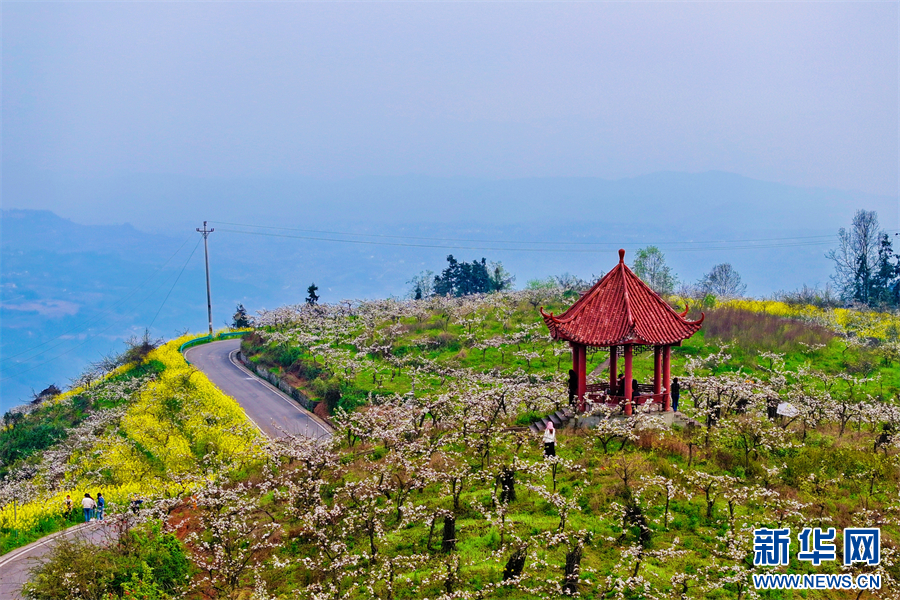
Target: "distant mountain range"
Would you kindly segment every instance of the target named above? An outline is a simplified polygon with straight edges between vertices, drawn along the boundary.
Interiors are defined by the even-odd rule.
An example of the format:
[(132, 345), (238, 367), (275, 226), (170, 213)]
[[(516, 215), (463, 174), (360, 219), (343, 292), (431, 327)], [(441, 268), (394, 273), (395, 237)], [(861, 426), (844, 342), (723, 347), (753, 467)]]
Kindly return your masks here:
[[(506, 224), (553, 223), (636, 224), (669, 229), (714, 230), (760, 230), (792, 228), (831, 231), (838, 224), (847, 222), (855, 209), (862, 206), (877, 211), (896, 228), (898, 198), (837, 190), (799, 188), (716, 171), (696, 174), (665, 172), (618, 180), (591, 178), (543, 178), (500, 180), (417, 176), (371, 177), (335, 180), (290, 177), (207, 179), (177, 175), (131, 175), (108, 179), (66, 178), (43, 173), (5, 172), (2, 184), (5, 207), (29, 208), (38, 206), (85, 224), (130, 222), (142, 229), (168, 229), (174, 221), (220, 220), (269, 224), (310, 222), (371, 224), (448, 223)], [(556, 237), (566, 235), (565, 229), (554, 232)]]
[(884, 228), (897, 228), (897, 199), (842, 191), (797, 188), (724, 173), (661, 173), (614, 181), (585, 178), (550, 178), (514, 180), (448, 179), (412, 176), (329, 181), (293, 178), (210, 180), (173, 176), (135, 176), (109, 180), (65, 179), (4, 173), (0, 283), (0, 409), (6, 410), (52, 382), (63, 386), (90, 362), (124, 347), (123, 340), (153, 323), (152, 334), (168, 338), (183, 330), (204, 331), (206, 301), (200, 236), (194, 230), (205, 218), (216, 230), (209, 239), (215, 326), (225, 326), (239, 301), (251, 311), (304, 301), (308, 283), (317, 282), (323, 301), (406, 294), (410, 277), (426, 269), (441, 271), (448, 253), (466, 261), (484, 256), (502, 262), (522, 286), (529, 280), (568, 271), (585, 278), (603, 274), (617, 262), (616, 249), (658, 244), (679, 276), (693, 282), (718, 262), (732, 262), (754, 295), (826, 283), (832, 267), (824, 256), (839, 227), (847, 225), (858, 207), (878, 211)]

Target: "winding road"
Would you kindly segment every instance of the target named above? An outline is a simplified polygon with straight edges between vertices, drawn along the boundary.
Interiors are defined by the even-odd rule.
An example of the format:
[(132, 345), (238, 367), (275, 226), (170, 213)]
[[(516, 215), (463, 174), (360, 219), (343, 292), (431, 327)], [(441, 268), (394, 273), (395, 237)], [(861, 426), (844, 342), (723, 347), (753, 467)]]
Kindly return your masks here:
[[(192, 347), (185, 352), (185, 358), (205, 375), (227, 395), (235, 399), (242, 407), (250, 420), (268, 437), (275, 438), (287, 435), (300, 435), (321, 439), (331, 437), (331, 430), (322, 420), (300, 406), (292, 399), (239, 364), (235, 356), (240, 346), (240, 339), (232, 339)], [(0, 600), (21, 600), (20, 588), (28, 579), (29, 570), (51, 549), (53, 540), (64, 538), (81, 538), (96, 544), (102, 544), (108, 541), (112, 532), (105, 527), (103, 522), (94, 522), (76, 526), (49, 536), (0, 557)]]
[(290, 434), (316, 438), (330, 437), (330, 428), (317, 417), (297, 404), (294, 400), (267, 382), (257, 377), (241, 365), (234, 356), (240, 347), (240, 338), (195, 346), (185, 351), (185, 358), (193, 365), (205, 373), (208, 378), (226, 394), (238, 401), (248, 416), (267, 436), (275, 438)]

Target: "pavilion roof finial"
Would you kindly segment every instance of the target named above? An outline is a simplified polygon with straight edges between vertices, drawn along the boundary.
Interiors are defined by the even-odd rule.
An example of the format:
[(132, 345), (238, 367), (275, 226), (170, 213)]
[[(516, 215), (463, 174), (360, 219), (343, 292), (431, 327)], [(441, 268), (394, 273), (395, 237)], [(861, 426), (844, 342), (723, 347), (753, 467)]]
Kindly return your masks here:
[(700, 329), (703, 317), (698, 321), (686, 321), (687, 312), (679, 314), (624, 264), (625, 249), (619, 249), (620, 262), (562, 314), (557, 316), (540, 311), (553, 339), (562, 339), (589, 346), (600, 347), (615, 345), (672, 345), (690, 337)]

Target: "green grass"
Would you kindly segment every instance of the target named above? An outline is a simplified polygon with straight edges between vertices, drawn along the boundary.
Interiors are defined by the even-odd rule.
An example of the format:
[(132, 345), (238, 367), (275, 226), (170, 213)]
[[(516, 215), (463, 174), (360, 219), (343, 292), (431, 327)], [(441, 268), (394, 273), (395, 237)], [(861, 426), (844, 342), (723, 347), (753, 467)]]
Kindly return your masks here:
[[(558, 483), (563, 495), (581, 494), (576, 511), (569, 515), (565, 530), (593, 532), (582, 565), (591, 580), (628, 577), (635, 563), (622, 560), (621, 549), (639, 540), (635, 526), (623, 527), (614, 506), (628, 504), (631, 494), (615, 471), (618, 462), (640, 461), (639, 475), (669, 477), (686, 486), (679, 472), (696, 470), (735, 477), (741, 484), (768, 488), (807, 504), (802, 518), (792, 521), (794, 528), (808, 525), (823, 515), (836, 527), (850, 526), (864, 510), (891, 511), (900, 491), (895, 449), (887, 456), (871, 452), (877, 431), (852, 427), (841, 437), (835, 424), (829, 423), (807, 433), (804, 444), (745, 457), (728, 439), (715, 437), (707, 447), (701, 434), (690, 460), (688, 452), (689, 430), (646, 435), (636, 444), (613, 443), (607, 456), (587, 433), (560, 432), (558, 453), (582, 466), (584, 473), (562, 473)], [(556, 357), (536, 309), (525, 301), (504, 311), (486, 306), (474, 313), (482, 322), (472, 326), (436, 311), (419, 318), (386, 319), (368, 331), (360, 321), (332, 345), (356, 353), (349, 339), (384, 337), (390, 326), (400, 330), (390, 341), (390, 354), (409, 363), (399, 371), (385, 356), (367, 355), (363, 366), (352, 377), (327, 368), (320, 357), (297, 345), (267, 343), (260, 334), (245, 339), (244, 352), (294, 381), (307, 395), (321, 399), (322, 382), (339, 380), (342, 406), (358, 406), (373, 396), (407, 395), (411, 390), (410, 368), (423, 361), (485, 373), (512, 373), (520, 370), (537, 380), (549, 381), (570, 369), (568, 352)], [(790, 378), (803, 366), (831, 375), (850, 374), (871, 378), (856, 393), (891, 400), (900, 392), (900, 365), (887, 362), (872, 348), (849, 343), (829, 330), (800, 321), (730, 309), (708, 310), (702, 331), (673, 349), (673, 376), (684, 375), (687, 360), (710, 355), (727, 343), (730, 359), (716, 366), (710, 375), (741, 371), (766, 379), (767, 351), (782, 354)], [(646, 558), (639, 571), (653, 582), (654, 590), (678, 597), (670, 582), (677, 573), (693, 574), (688, 598), (738, 598), (738, 586), (729, 583), (719, 591), (700, 592), (700, 585), (711, 576), (704, 570), (716, 564), (731, 564), (719, 538), (731, 528), (727, 501), (717, 498), (712, 518), (707, 517), (704, 495), (693, 488), (672, 501), (668, 528), (663, 527), (663, 503), (648, 497), (638, 501), (652, 531), (646, 552), (675, 548), (683, 554), (667, 559)], [(498, 530), (476, 508), (490, 505), (491, 476), (487, 473), (463, 492), (457, 523), (458, 550), (465, 590), (476, 590), (499, 579), (511, 549), (508, 535), (528, 540), (556, 529), (560, 521), (556, 509), (519, 483), (518, 500), (509, 507), (507, 545), (501, 549)], [(447, 557), (439, 553), (440, 523), (436, 527), (431, 551), (426, 547), (429, 530), (427, 521), (400, 527), (387, 518), (380, 551), (385, 556), (428, 554), (428, 562), (406, 574), (414, 585), (396, 592), (395, 598), (435, 597), (443, 592)], [(386, 469), (395, 461), (391, 448), (361, 445), (341, 450), (346, 473), (328, 487), (333, 490), (346, 481)], [(560, 580), (566, 549), (561, 546), (533, 547), (526, 569), (535, 580)], [(736, 522), (775, 525), (778, 518), (767, 501), (753, 501), (735, 505)], [(478, 349), (477, 343), (537, 325), (521, 342), (521, 349), (542, 354), (530, 362), (514, 355), (518, 347)], [(297, 568), (289, 573), (268, 571), (277, 592), (286, 595), (316, 579), (318, 574)], [(438, 484), (412, 494), (410, 502), (449, 509), (449, 498)], [(784, 591), (763, 594), (767, 598), (850, 598), (856, 594)], [(415, 379), (417, 397), (441, 392), (441, 378), (433, 374)], [(815, 568), (794, 559), (786, 571), (794, 573), (837, 573), (838, 562)], [(644, 383), (652, 379), (652, 353), (635, 357), (635, 376)], [(300, 535), (284, 549), (285, 557), (307, 557), (313, 548)], [(541, 445), (534, 439), (519, 454), (520, 460), (541, 461)], [(509, 445), (497, 450), (488, 472), (513, 460)], [(882, 526), (883, 544), (900, 542), (896, 520)], [(491, 594), (492, 599), (540, 597), (502, 587)], [(525, 425), (540, 414), (523, 412), (510, 416), (509, 425)], [(604, 351), (588, 354), (588, 373), (609, 356)], [(346, 582), (352, 597), (362, 598), (363, 578)], [(874, 489), (865, 475), (880, 469)], [(546, 308), (558, 314), (566, 308), (561, 301)], [(637, 599), (643, 596), (634, 589), (623, 597)], [(293, 521), (282, 513), (278, 518), (290, 528)], [(473, 477), (483, 471), (472, 461)], [(776, 475), (766, 475), (766, 469), (779, 468)], [(351, 546), (366, 547), (360, 537)], [(891, 567), (894, 576), (900, 578), (900, 569)], [(832, 483), (811, 483), (817, 477)], [(594, 590), (585, 597), (603, 597)], [(323, 502), (334, 501), (325, 493)]]
[[(783, 354), (786, 368), (792, 372), (805, 365), (828, 374), (846, 373), (870, 379), (858, 391), (879, 398), (893, 398), (900, 394), (900, 363), (889, 363), (873, 348), (851, 345), (825, 328), (799, 321), (730, 308), (709, 310), (701, 331), (672, 349), (672, 376), (684, 375), (686, 361), (693, 357), (706, 356), (727, 343), (731, 360), (717, 366), (713, 374), (742, 370), (761, 375), (760, 367), (770, 363), (759, 355), (769, 351)], [(472, 327), (447, 321), (445, 316), (436, 312), (420, 322), (412, 318), (398, 320), (405, 332), (393, 340), (391, 353), (396, 357), (427, 359), (441, 365), (470, 369), (482, 373), (523, 371), (544, 380), (566, 373), (571, 366), (569, 353), (554, 356), (553, 350), (561, 346), (561, 342), (548, 342), (540, 315), (528, 303), (522, 302), (504, 320), (490, 309), (483, 310), (481, 325)], [(323, 399), (326, 380), (339, 387), (342, 399), (337, 405), (349, 410), (364, 403), (369, 394), (386, 396), (408, 394), (414, 386), (408, 370), (394, 368), (382, 357), (370, 354), (366, 366), (351, 377), (329, 372), (319, 358), (299, 346), (267, 343), (256, 335), (245, 338), (244, 350), (252, 360), (267, 365), (278, 375), (294, 375), (300, 390), (313, 399)], [(472, 340), (481, 341), (503, 336), (533, 325), (539, 326), (518, 345), (511, 345), (503, 350), (475, 348)], [(649, 352), (634, 357), (634, 374), (640, 382), (650, 383), (653, 376), (653, 355)], [(440, 388), (441, 378), (432, 376), (416, 380), (416, 394), (434, 393)], [(588, 374), (607, 359), (608, 352), (602, 349), (588, 353)], [(519, 349), (541, 353), (541, 358), (528, 361), (514, 355)], [(333, 346), (356, 352), (356, 348), (341, 340)], [(559, 313), (566, 307), (556, 303), (545, 308)], [(376, 334), (394, 324), (387, 320), (372, 333)], [(365, 332), (361, 326), (350, 331), (355, 335)], [(595, 379), (606, 380), (608, 371)]]
[[(592, 531), (594, 541), (587, 546), (582, 567), (604, 575), (626, 576), (634, 563), (617, 567), (621, 546), (637, 542), (635, 528), (622, 530), (620, 521), (612, 515), (612, 504), (626, 502), (627, 494), (621, 479), (612, 470), (616, 461), (640, 458), (643, 462), (642, 475), (673, 475), (676, 467), (687, 468), (687, 458), (671, 440), (678, 440), (677, 435), (658, 435), (640, 445), (606, 456), (597, 451), (588, 435), (560, 432), (559, 453), (563, 457), (577, 460), (588, 474), (562, 473), (559, 484), (564, 495), (582, 491), (582, 509), (571, 514), (566, 529)], [(825, 430), (785, 456), (764, 455), (761, 464), (785, 464), (784, 476), (776, 487), (785, 496), (811, 503), (824, 502), (834, 527), (850, 526), (853, 514), (864, 509), (883, 510), (895, 501), (898, 490), (896, 474), (886, 480), (871, 497), (856, 475), (874, 459), (865, 436), (839, 440), (833, 433)], [(722, 545), (716, 539), (729, 529), (727, 502), (723, 498), (716, 501), (713, 519), (707, 519), (702, 495), (691, 493), (672, 501), (668, 530), (662, 526), (663, 506), (660, 502), (642, 501), (652, 535), (646, 551), (661, 550), (674, 545), (687, 554), (673, 560), (648, 559), (640, 571), (663, 590), (677, 572), (700, 572), (704, 567), (721, 560)], [(485, 583), (499, 581), (510, 547), (500, 548), (499, 531), (482, 517), (477, 508), (490, 506), (490, 486), (474, 479), (461, 497), (461, 508), (457, 521), (458, 549), (465, 589), (476, 590)], [(407, 576), (420, 585), (397, 591), (397, 598), (433, 597), (441, 593), (445, 556), (437, 552), (441, 527), (437, 526), (431, 550), (427, 549), (428, 522), (395, 528), (392, 516), (385, 519), (387, 533), (379, 540), (379, 552), (384, 556), (428, 554), (431, 560)], [(556, 509), (524, 487), (523, 482), (543, 483), (540, 479), (519, 474), (518, 500), (511, 505), (508, 520), (512, 525), (506, 539), (513, 534), (524, 540), (556, 529), (560, 520)], [(535, 557), (547, 561), (547, 566), (525, 565), (535, 578), (559, 578), (566, 549), (559, 547), (535, 548)], [(701, 451), (692, 468), (726, 475), (728, 459), (719, 449)], [(763, 503), (737, 506), (735, 515), (740, 522), (758, 522), (774, 526), (773, 518)], [(359, 471), (376, 472), (392, 460), (392, 453), (380, 451), (367, 455), (369, 462), (354, 462), (344, 480), (354, 479)], [(413, 495), (410, 502), (449, 507), (449, 499), (437, 484)], [(822, 495), (802, 485), (814, 472), (845, 481)], [(278, 593), (288, 593), (316, 576), (299, 568), (286, 580), (282, 571)], [(786, 572), (838, 573), (838, 563), (827, 563), (815, 568), (794, 559)], [(300, 536), (284, 549), (283, 558), (308, 556), (313, 550)], [(842, 598), (841, 594), (785, 592), (784, 598)], [(540, 462), (542, 450), (536, 442), (526, 447), (519, 458)], [(526, 598), (535, 597), (512, 589), (493, 592), (492, 598)], [(883, 527), (883, 545), (899, 538), (895, 525)], [(710, 597), (736, 598), (736, 588), (728, 588)], [(509, 448), (497, 456), (497, 464), (510, 460)], [(363, 550), (368, 542), (358, 537), (352, 549)], [(293, 520), (281, 514), (275, 517), (288, 525)], [(277, 503), (266, 509), (278, 515)], [(424, 582), (430, 577), (439, 579), (428, 586)], [(276, 580), (274, 569), (266, 574)], [(743, 483), (753, 483), (750, 476)]]

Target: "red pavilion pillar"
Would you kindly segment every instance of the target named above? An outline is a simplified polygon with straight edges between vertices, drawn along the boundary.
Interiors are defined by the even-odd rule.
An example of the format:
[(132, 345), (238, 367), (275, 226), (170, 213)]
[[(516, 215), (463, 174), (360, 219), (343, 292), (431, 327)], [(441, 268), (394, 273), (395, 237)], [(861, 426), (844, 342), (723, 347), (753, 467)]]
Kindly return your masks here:
[(654, 392), (655, 397), (654, 400), (659, 400), (658, 396), (662, 391), (662, 370), (661, 366), (662, 356), (662, 348), (659, 346), (654, 346)]
[(577, 385), (577, 406), (579, 411), (584, 411), (584, 398), (586, 391), (586, 346), (574, 342), (570, 342), (573, 359), (573, 369), (576, 373)]
[(663, 386), (665, 390), (664, 411), (671, 411), (671, 346), (667, 345), (663, 347), (662, 372), (663, 370)]
[(578, 349), (580, 358), (579, 357), (580, 370), (578, 373), (578, 387), (579, 409), (582, 413), (585, 409), (586, 379), (586, 367), (587, 363), (586, 354), (586, 345), (579, 345)]
[(610, 395), (618, 395), (614, 392), (617, 385), (617, 377), (618, 373), (617, 368), (617, 358), (618, 346), (610, 346), (609, 371), (609, 377)]
[(632, 401), (633, 390), (632, 389), (632, 381), (633, 377), (632, 372), (632, 362), (633, 346), (630, 344), (626, 344), (624, 348), (624, 358), (625, 396), (625, 416), (631, 416), (633, 412)]

